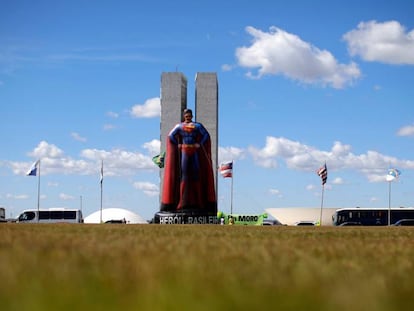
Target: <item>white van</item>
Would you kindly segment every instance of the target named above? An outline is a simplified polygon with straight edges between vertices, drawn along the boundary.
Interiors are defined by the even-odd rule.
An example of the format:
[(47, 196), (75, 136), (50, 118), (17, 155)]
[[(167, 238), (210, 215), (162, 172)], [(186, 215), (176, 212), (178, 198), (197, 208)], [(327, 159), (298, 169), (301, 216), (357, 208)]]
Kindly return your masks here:
[(39, 209), (41, 210), (34, 209), (24, 210), (18, 217), (16, 222), (19, 223), (83, 223), (82, 211), (79, 209), (54, 208), (53, 208), (48, 209)]

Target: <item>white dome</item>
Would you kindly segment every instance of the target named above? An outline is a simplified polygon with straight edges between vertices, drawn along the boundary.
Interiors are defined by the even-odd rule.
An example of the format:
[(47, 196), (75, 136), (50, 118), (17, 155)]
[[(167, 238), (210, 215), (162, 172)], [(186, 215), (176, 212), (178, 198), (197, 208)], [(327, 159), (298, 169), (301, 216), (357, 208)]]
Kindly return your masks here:
[[(149, 223), (140, 216), (128, 210), (119, 208), (108, 208), (102, 210), (102, 223), (113, 221), (121, 221), (125, 220), (127, 224), (145, 224)], [(84, 218), (84, 223), (100, 223), (101, 215), (101, 210), (95, 212)]]

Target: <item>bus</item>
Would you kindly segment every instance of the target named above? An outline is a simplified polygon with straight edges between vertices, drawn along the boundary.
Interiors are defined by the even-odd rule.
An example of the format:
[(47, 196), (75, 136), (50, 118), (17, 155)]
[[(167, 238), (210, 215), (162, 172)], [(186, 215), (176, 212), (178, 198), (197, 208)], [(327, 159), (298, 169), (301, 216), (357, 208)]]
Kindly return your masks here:
[(5, 209), (4, 207), (0, 207), (0, 222), (6, 222), (6, 217), (5, 219), (6, 212), (5, 214)]
[[(363, 208), (357, 207), (355, 208), (344, 208), (336, 210), (332, 217), (334, 227), (335, 226), (357, 225), (370, 226), (384, 226), (388, 225), (388, 218), (389, 208)], [(399, 221), (409, 219), (414, 219), (414, 208), (412, 207), (405, 208), (404, 206), (399, 208), (391, 208), (390, 224), (394, 224)]]
[(32, 209), (24, 210), (18, 217), (16, 221), (18, 223), (83, 223), (83, 218), (82, 211), (79, 209), (55, 208), (51, 208), (49, 209)]

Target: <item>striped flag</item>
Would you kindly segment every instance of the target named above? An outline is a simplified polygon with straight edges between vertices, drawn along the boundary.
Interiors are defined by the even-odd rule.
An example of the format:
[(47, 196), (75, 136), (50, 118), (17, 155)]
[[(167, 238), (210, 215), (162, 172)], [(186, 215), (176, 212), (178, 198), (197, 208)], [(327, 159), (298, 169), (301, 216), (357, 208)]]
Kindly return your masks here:
[(36, 176), (37, 174), (38, 167), (39, 161), (38, 159), (37, 161), (33, 163), (31, 167), (26, 174), (26, 176)]
[(104, 174), (103, 171), (103, 159), (101, 162), (100, 178), (100, 183), (102, 186)]
[(317, 174), (321, 177), (322, 183), (323, 186), (327, 181), (328, 172), (327, 168), (326, 163), (324, 165), (317, 170)]
[(220, 174), (225, 178), (232, 178), (233, 163), (232, 161), (230, 162), (226, 162), (221, 164), (219, 170), (220, 170)]

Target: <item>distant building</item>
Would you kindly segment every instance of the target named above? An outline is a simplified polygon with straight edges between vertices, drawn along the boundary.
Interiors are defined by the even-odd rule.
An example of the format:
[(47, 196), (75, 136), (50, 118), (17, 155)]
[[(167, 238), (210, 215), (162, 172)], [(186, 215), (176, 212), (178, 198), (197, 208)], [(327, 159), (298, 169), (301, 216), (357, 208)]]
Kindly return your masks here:
[(211, 141), (211, 146), (212, 164), (217, 194), (217, 182), (218, 152), (218, 96), (219, 98), (217, 73), (198, 72), (196, 76), (195, 103), (195, 121), (202, 123), (209, 133)]
[[(102, 223), (121, 223), (123, 222), (127, 224), (145, 224), (149, 223), (139, 215), (131, 211), (125, 209), (117, 208), (107, 208), (102, 210)], [(92, 224), (101, 222), (101, 211), (99, 210), (84, 218), (84, 223), (88, 223)]]
[[(213, 170), (217, 194), (217, 178), (218, 144), (218, 82), (216, 73), (206, 72), (197, 72), (195, 80), (195, 108), (194, 113), (196, 122), (202, 123), (209, 133), (211, 141), (211, 150)], [(184, 109), (189, 108), (187, 102), (187, 79), (182, 72), (164, 72), (161, 76), (161, 116), (160, 131), (161, 153), (165, 152), (167, 135), (176, 124), (182, 121), (182, 116)], [(164, 170), (160, 170), (160, 193), (162, 193), (163, 185), (163, 178)]]
[[(160, 92), (161, 106), (160, 139), (161, 145), (161, 153), (165, 152), (167, 136), (171, 130), (177, 123), (181, 122), (184, 109), (187, 108), (187, 79), (181, 72), (164, 72), (161, 76), (161, 88)], [(163, 187), (164, 170), (160, 169), (160, 199)]]
[[(311, 221), (312, 222), (318, 222), (320, 218), (321, 208), (306, 208), (290, 207), (285, 208), (270, 208), (266, 209), (266, 212), (282, 224), (287, 225), (294, 225), (299, 222)], [(332, 216), (338, 208), (322, 208), (322, 226), (333, 226)]]

